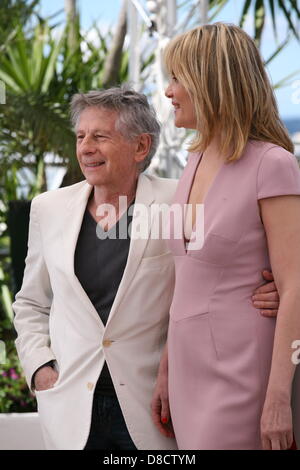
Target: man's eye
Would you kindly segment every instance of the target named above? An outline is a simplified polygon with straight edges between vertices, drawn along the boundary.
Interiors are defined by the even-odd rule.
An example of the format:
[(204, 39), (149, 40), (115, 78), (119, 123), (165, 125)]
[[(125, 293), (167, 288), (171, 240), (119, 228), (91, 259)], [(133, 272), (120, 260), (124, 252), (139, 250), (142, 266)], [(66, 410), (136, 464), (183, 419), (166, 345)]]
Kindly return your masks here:
[(85, 137), (82, 135), (77, 135), (77, 140), (83, 139)]

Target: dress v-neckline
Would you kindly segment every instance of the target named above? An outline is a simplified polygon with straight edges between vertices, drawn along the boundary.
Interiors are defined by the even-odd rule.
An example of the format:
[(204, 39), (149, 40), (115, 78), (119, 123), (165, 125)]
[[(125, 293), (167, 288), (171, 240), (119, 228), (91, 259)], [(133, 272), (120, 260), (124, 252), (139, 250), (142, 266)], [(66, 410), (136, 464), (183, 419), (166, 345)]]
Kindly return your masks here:
[[(183, 202), (183, 206), (185, 206), (187, 211), (187, 205), (188, 205), (196, 174), (203, 157), (203, 152), (196, 154), (195, 164), (193, 161), (195, 166), (192, 169), (189, 180), (187, 182), (187, 192), (185, 193), (185, 197)], [(184, 209), (184, 216), (182, 222), (182, 241), (184, 250), (186, 255), (190, 253), (189, 246), (193, 240), (193, 236), (195, 232), (195, 228), (197, 223), (197, 210), (196, 213), (196, 217), (195, 222), (192, 227), (191, 236), (189, 241), (186, 241), (185, 236), (185, 216), (186, 212)], [(209, 198), (213, 188), (222, 171), (226, 164), (226, 162), (223, 162), (217, 171), (210, 185), (209, 186), (202, 203), (201, 204), (205, 206)]]

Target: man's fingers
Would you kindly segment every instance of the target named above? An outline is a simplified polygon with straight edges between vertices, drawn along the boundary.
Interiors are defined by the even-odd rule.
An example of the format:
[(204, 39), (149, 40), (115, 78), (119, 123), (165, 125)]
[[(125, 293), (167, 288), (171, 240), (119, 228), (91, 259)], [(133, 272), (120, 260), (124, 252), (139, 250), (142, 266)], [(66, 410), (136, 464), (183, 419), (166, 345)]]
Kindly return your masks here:
[(258, 308), (259, 309), (263, 309), (267, 310), (274, 309), (278, 310), (279, 305), (278, 302), (262, 301), (257, 301), (253, 302), (254, 307)]
[(274, 309), (270, 310), (261, 310), (261, 314), (266, 317), (273, 317), (275, 318), (277, 316), (278, 310)]
[(267, 270), (264, 270), (262, 273), (263, 276), (265, 280), (269, 281), (273, 281), (274, 279), (272, 272)]
[(255, 301), (272, 301), (279, 302), (279, 295), (277, 291), (270, 291), (272, 292), (267, 292), (257, 293), (252, 296), (252, 300)]
[(265, 293), (271, 292), (273, 291), (277, 291), (275, 282), (269, 282), (261, 286), (256, 289), (255, 288), (254, 294)]

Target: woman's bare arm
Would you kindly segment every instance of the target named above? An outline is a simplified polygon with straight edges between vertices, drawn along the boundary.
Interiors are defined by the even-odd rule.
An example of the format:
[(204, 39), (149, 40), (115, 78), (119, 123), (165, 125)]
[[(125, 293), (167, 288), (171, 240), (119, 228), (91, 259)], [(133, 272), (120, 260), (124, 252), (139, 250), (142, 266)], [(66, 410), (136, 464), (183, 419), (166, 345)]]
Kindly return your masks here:
[(296, 367), (292, 360), (292, 355), (294, 351), (292, 347), (293, 342), (300, 339), (300, 196), (281, 196), (260, 200), (261, 213), (267, 237), (272, 270), (280, 298), (280, 304), (277, 318), (271, 369), (261, 425), (263, 444), (263, 448), (288, 448), (291, 444), (292, 437), (290, 404), (292, 383)]

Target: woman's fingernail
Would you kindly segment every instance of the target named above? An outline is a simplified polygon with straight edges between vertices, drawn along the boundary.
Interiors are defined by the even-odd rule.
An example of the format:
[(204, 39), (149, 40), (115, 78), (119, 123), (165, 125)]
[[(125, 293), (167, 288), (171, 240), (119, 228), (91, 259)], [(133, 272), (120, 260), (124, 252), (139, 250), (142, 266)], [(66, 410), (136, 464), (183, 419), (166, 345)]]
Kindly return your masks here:
[(168, 419), (166, 418), (162, 418), (161, 420), (163, 424), (166, 424), (168, 421)]

